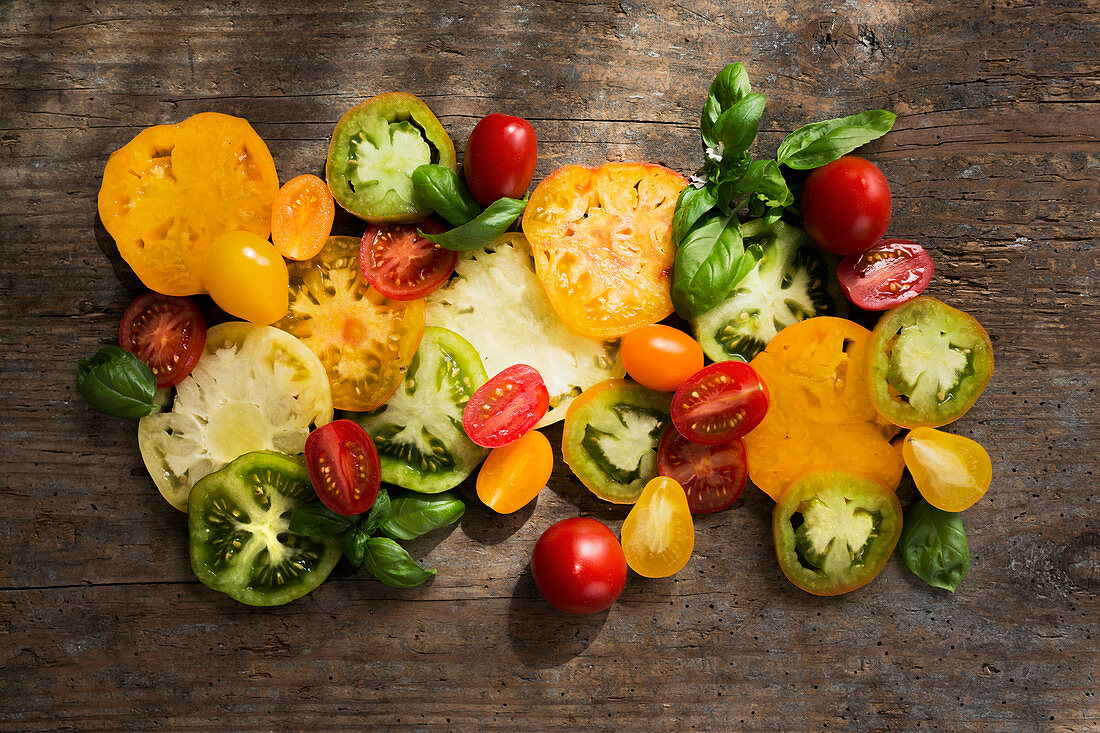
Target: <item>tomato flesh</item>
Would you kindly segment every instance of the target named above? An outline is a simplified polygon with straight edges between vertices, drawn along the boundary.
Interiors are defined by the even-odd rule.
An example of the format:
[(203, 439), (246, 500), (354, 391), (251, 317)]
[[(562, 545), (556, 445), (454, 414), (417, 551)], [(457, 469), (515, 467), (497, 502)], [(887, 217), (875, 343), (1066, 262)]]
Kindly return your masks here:
[(690, 441), (678, 432), (674, 426), (670, 426), (663, 437), (658, 449), (657, 462), (659, 474), (675, 479), (684, 489), (691, 514), (716, 512), (728, 508), (739, 498), (746, 484), (748, 468), (744, 443), (740, 438), (720, 445), (703, 445)]
[(368, 226), (362, 238), (360, 248), (360, 266), (362, 278), (386, 297), (396, 300), (411, 300), (423, 297), (443, 284), (454, 270), (458, 253), (439, 246), (419, 233), (438, 234), (446, 230), (434, 221), (428, 220), (419, 225), (378, 225)]
[(627, 572), (625, 556), (617, 538), (607, 526), (591, 518), (576, 517), (555, 523), (541, 535), (533, 550), (531, 562), (532, 575), (541, 594), (555, 608), (566, 613), (577, 615), (596, 613), (606, 610), (617, 600), (625, 587)]
[(646, 387), (659, 391), (675, 391), (692, 375), (703, 368), (704, 360), (703, 349), (697, 341), (679, 329), (659, 324), (655, 324), (632, 331), (623, 338), (620, 354), (627, 373), (636, 381)]
[(530, 123), (524, 119), (493, 112), (478, 122), (471, 133), (464, 155), (464, 173), (467, 185), (474, 198), (485, 207), (503, 197), (520, 198), (528, 188), (532, 180), (537, 158), (537, 137)]
[(269, 325), (286, 315), (289, 299), (288, 293), (289, 277), (285, 260), (269, 241), (251, 232), (242, 230), (224, 233), (212, 242), (207, 252), (203, 268), (204, 287), (218, 306), (230, 314), (258, 325)]
[(271, 227), (271, 238), (276, 249), (285, 257), (296, 260), (307, 260), (316, 255), (324, 246), (331, 232), (335, 214), (334, 200), (325, 182), (315, 175), (305, 174), (291, 179), (279, 190), (272, 208)]
[(741, 438), (761, 422), (768, 410), (769, 394), (767, 386), (752, 367), (742, 362), (731, 361), (712, 364), (693, 375), (675, 392), (671, 407), (671, 418), (678, 431), (689, 440), (706, 445), (717, 445)]
[(493, 449), (483, 464), (476, 480), (476, 491), (482, 502), (500, 514), (510, 514), (529, 504), (549, 481), (553, 467), (553, 452), (548, 439), (539, 431), (531, 431), (509, 444)]
[(305, 457), (310, 478), (319, 498), (330, 510), (343, 515), (354, 515), (367, 511), (374, 503), (379, 492), (381, 471), (378, 452), (369, 435), (356, 422), (342, 418), (314, 430), (307, 438), (305, 444)]
[(826, 250), (839, 255), (853, 255), (867, 250), (885, 234), (891, 219), (892, 205), (889, 186), (881, 170), (871, 162), (855, 156), (845, 156), (813, 171), (805, 181), (801, 195), (801, 209), (806, 230), (814, 241)]
[(916, 297), (926, 288), (932, 277), (934, 269), (933, 261), (923, 247), (913, 241), (901, 239), (885, 239), (863, 253), (846, 257), (839, 263), (837, 270), (838, 281), (847, 298), (855, 305), (866, 310), (886, 310)]
[(463, 415), (463, 426), (467, 434), (473, 442), (484, 447), (495, 448), (511, 443), (530, 431), (548, 411), (549, 394), (541, 375), (532, 367), (521, 363), (507, 368), (490, 379), (475, 392), (465, 407)]
[(639, 575), (652, 578), (668, 577), (678, 572), (687, 564), (693, 552), (695, 535), (692, 517), (684, 489), (672, 478), (661, 476), (649, 481), (625, 520), (622, 529), (622, 545), (627, 565)]
[(162, 388), (176, 385), (191, 373), (203, 352), (206, 339), (206, 325), (201, 313), (191, 298), (167, 296), (151, 291), (134, 300), (125, 311), (120, 325), (119, 340), (120, 347), (136, 356), (148, 365), (156, 376), (157, 386)]
[(917, 427), (908, 434), (902, 446), (902, 455), (920, 493), (933, 506), (946, 512), (961, 512), (973, 505), (988, 491), (992, 478), (992, 465), (989, 455), (981, 445), (968, 438), (925, 427)]

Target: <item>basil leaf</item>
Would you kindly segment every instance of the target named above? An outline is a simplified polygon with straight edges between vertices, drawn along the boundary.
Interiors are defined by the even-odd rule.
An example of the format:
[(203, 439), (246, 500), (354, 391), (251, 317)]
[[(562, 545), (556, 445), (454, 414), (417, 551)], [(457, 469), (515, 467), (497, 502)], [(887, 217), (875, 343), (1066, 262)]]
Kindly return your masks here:
[(871, 110), (845, 117), (812, 123), (796, 130), (786, 137), (780, 145), (777, 154), (778, 162), (794, 169), (809, 169), (822, 166), (887, 133), (892, 128), (897, 115), (885, 110)]
[(94, 408), (111, 416), (129, 419), (139, 418), (160, 409), (154, 401), (156, 379), (150, 367), (135, 356), (117, 346), (108, 346), (101, 349), (90, 359), (80, 359), (78, 363), (77, 384), (78, 390), (87, 403)]
[(518, 200), (505, 197), (493, 203), (474, 219), (449, 231), (435, 235), (421, 234), (442, 247), (457, 251), (470, 251), (486, 246), (506, 231), (523, 212), (528, 199)]
[(409, 588), (419, 586), (437, 573), (435, 569), (424, 570), (409, 555), (407, 551), (391, 539), (382, 537), (375, 537), (365, 541), (362, 563), (373, 576), (386, 585), (401, 588)]
[(724, 159), (736, 157), (747, 151), (757, 136), (760, 118), (767, 100), (764, 95), (754, 93), (746, 96), (721, 114), (713, 127), (713, 137), (718, 141), (718, 152)]
[(671, 296), (677, 312), (684, 318), (691, 318), (712, 308), (726, 296), (738, 282), (744, 252), (739, 221), (735, 216), (710, 215), (696, 224), (677, 249), (671, 287)]
[(289, 531), (296, 534), (317, 537), (331, 538), (338, 537), (356, 526), (358, 516), (345, 516), (333, 511), (319, 501), (314, 501), (297, 507), (292, 511), (289, 522)]
[(720, 115), (751, 92), (748, 76), (743, 63), (737, 62), (728, 65), (722, 69), (712, 82), (701, 116), (700, 128), (705, 147), (717, 148), (717, 139), (714, 134), (714, 129)]
[(392, 504), (386, 489), (380, 489), (376, 499), (374, 503), (368, 512), (361, 516), (359, 524), (359, 529), (363, 532), (369, 535), (374, 533), (386, 522), (390, 515)]
[(411, 176), (415, 198), (423, 208), (430, 208), (455, 226), (461, 226), (472, 220), (482, 212), (481, 208), (457, 173), (448, 167), (436, 164), (425, 164), (416, 168)]
[(358, 568), (362, 566), (367, 553), (367, 546), (371, 538), (369, 533), (354, 529), (340, 536), (340, 544), (343, 554), (354, 567)]
[(731, 214), (737, 213), (731, 209), (735, 201), (753, 192), (759, 187), (769, 163), (775, 161), (748, 161), (746, 165), (739, 165), (735, 169), (727, 171), (719, 178), (717, 198), (722, 209)]
[(767, 207), (785, 207), (794, 203), (794, 197), (788, 186), (777, 161), (772, 160), (767, 162), (762, 178), (755, 192)]
[(453, 524), (464, 514), (465, 505), (455, 494), (448, 492), (432, 495), (427, 495), (407, 492), (392, 501), (389, 516), (380, 528), (381, 533), (393, 539), (410, 540), (434, 530)]
[(773, 207), (768, 209), (763, 218), (763, 222), (765, 226), (770, 226), (780, 219), (783, 211), (782, 207)]
[(903, 560), (912, 572), (930, 585), (954, 592), (968, 572), (970, 557), (964, 527), (959, 513), (945, 512), (934, 507), (921, 498), (905, 514), (903, 531), (899, 543)]
[(671, 225), (671, 240), (676, 246), (698, 220), (715, 206), (716, 198), (713, 186), (707, 184), (700, 188), (690, 185), (681, 190), (674, 213)]

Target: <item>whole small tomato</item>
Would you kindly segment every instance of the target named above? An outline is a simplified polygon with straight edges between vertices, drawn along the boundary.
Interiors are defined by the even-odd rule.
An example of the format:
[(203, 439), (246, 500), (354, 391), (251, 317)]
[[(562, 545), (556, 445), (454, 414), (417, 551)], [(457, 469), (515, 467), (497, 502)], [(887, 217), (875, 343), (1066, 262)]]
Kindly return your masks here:
[(227, 313), (258, 325), (270, 325), (286, 315), (289, 301), (289, 277), (286, 263), (272, 243), (250, 231), (231, 231), (221, 235), (212, 242), (206, 254), (203, 271), (204, 286), (216, 304)]
[(521, 198), (531, 183), (537, 158), (537, 139), (533, 128), (527, 120), (498, 113), (492, 113), (478, 122), (472, 131), (465, 150), (464, 173), (467, 185), (474, 198), (486, 207), (502, 197)]
[(644, 386), (657, 391), (675, 391), (691, 376), (703, 368), (704, 354), (700, 344), (683, 331), (666, 325), (655, 324), (640, 328), (627, 334), (622, 341), (620, 353), (624, 367), (630, 376)]
[(883, 237), (890, 223), (892, 207), (890, 191), (887, 181), (879, 168), (867, 160), (853, 156), (845, 156), (813, 171), (805, 181), (801, 195), (801, 210), (806, 230), (814, 241), (824, 249), (842, 256), (857, 254), (868, 249)]
[(578, 615), (597, 613), (607, 609), (617, 600), (625, 587), (627, 571), (625, 556), (617, 538), (607, 526), (593, 519), (577, 517), (558, 522), (545, 531), (534, 547), (531, 563), (532, 574), (541, 593), (548, 602), (557, 609), (567, 613)]

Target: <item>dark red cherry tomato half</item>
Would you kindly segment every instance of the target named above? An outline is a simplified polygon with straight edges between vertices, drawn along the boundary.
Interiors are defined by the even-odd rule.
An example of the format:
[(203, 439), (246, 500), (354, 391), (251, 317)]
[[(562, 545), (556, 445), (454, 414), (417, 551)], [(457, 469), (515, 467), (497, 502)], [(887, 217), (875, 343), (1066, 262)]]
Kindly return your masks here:
[(464, 408), (463, 427), (469, 438), (475, 443), (483, 447), (494, 448), (509, 444), (531, 430), (547, 412), (549, 404), (548, 391), (539, 372), (529, 365), (517, 364), (504, 369), (475, 391)]
[(749, 364), (737, 361), (714, 363), (695, 373), (676, 391), (671, 404), (671, 419), (677, 430), (690, 441), (706, 445), (716, 445), (729, 442), (742, 437), (758, 425), (766, 414), (769, 403), (769, 393), (764, 382)]
[(658, 474), (675, 479), (685, 489), (689, 508), (692, 514), (716, 512), (728, 508), (739, 498), (746, 484), (747, 476), (747, 458), (743, 441), (739, 438), (727, 443), (715, 445), (703, 445), (690, 441), (678, 432), (674, 426), (669, 426), (659, 445), (657, 457)]
[(439, 246), (418, 233), (418, 229), (428, 234), (440, 234), (446, 229), (430, 219), (418, 224), (402, 225), (371, 225), (367, 227), (360, 244), (360, 269), (363, 279), (383, 295), (394, 300), (413, 300), (422, 297), (435, 290), (447, 280), (455, 268), (457, 253)]
[(531, 562), (532, 575), (541, 594), (555, 608), (566, 613), (578, 615), (597, 613), (608, 609), (620, 596), (625, 586), (627, 574), (627, 564), (618, 539), (608, 527), (594, 519), (578, 517), (558, 522), (547, 529), (535, 544)]
[(503, 197), (521, 198), (531, 183), (537, 158), (537, 139), (533, 128), (527, 120), (494, 112), (480, 120), (473, 129), (465, 150), (464, 165), (464, 174), (467, 186), (475, 199), (485, 207)]
[(863, 252), (880, 240), (888, 228), (891, 218), (892, 204), (889, 186), (880, 169), (869, 161), (853, 156), (845, 156), (813, 171), (805, 181), (801, 195), (801, 210), (806, 231), (817, 244), (832, 253), (844, 256)]
[(354, 515), (367, 511), (374, 503), (379, 492), (381, 477), (379, 454), (373, 441), (360, 425), (350, 420), (343, 419), (331, 422), (311, 432), (305, 442), (305, 458), (310, 479), (319, 498), (330, 510), (342, 515)]
[(916, 297), (926, 288), (932, 277), (934, 269), (933, 261), (923, 247), (913, 241), (901, 239), (884, 239), (862, 254), (846, 256), (838, 265), (837, 274), (840, 285), (846, 296), (854, 305), (867, 310), (886, 310)]
[(158, 388), (176, 385), (191, 373), (203, 352), (206, 339), (206, 326), (203, 316), (193, 301), (186, 297), (174, 297), (152, 292), (148, 292), (135, 299), (125, 311), (120, 325), (119, 344), (121, 348), (133, 354), (148, 365), (154, 373)]

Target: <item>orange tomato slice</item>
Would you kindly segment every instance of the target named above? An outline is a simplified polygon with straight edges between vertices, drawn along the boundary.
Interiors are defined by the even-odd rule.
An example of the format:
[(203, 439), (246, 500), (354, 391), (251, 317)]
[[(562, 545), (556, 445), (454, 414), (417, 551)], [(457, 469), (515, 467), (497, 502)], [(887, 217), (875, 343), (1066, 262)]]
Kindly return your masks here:
[(324, 246), (331, 232), (335, 213), (335, 203), (327, 184), (319, 177), (308, 173), (291, 179), (279, 191), (273, 204), (271, 220), (271, 237), (274, 245), (281, 255), (291, 260), (307, 260), (318, 254)]

